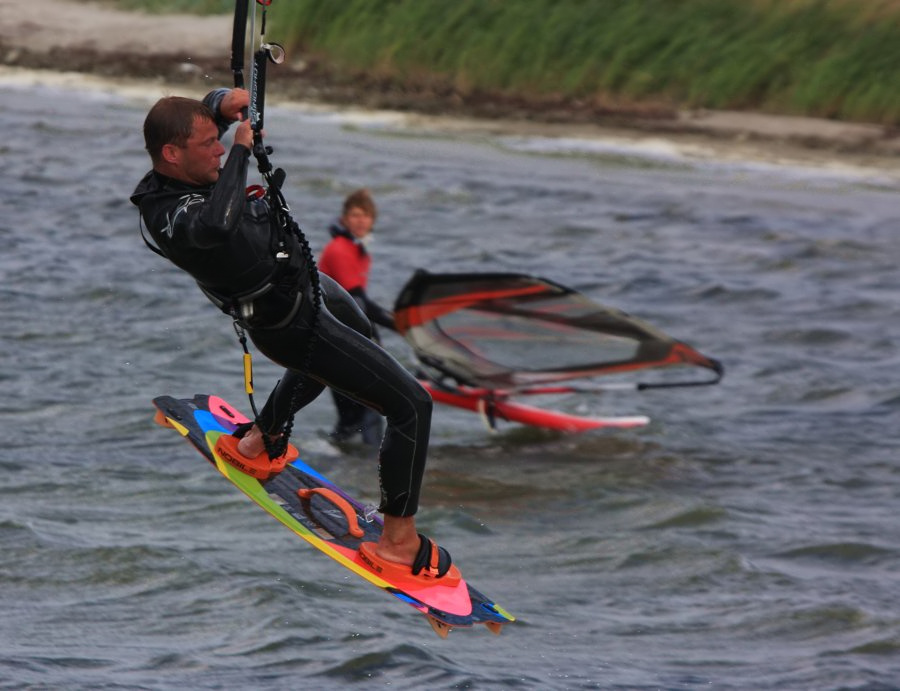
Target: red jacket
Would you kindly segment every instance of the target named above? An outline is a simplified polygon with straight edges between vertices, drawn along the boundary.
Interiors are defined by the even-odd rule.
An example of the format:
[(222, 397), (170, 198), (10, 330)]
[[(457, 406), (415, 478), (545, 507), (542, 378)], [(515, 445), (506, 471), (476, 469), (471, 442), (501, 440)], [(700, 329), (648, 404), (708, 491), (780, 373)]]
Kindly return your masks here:
[(361, 289), (365, 291), (367, 287), (371, 262), (371, 256), (351, 239), (343, 235), (336, 235), (323, 249), (318, 260), (318, 268), (332, 278), (346, 290), (351, 293), (355, 290)]
[(330, 229), (333, 238), (325, 247), (319, 256), (317, 264), (320, 271), (333, 279), (353, 296), (371, 322), (390, 329), (395, 330), (393, 314), (370, 299), (367, 293), (371, 257), (363, 246), (354, 241), (348, 231), (338, 224), (334, 224)]

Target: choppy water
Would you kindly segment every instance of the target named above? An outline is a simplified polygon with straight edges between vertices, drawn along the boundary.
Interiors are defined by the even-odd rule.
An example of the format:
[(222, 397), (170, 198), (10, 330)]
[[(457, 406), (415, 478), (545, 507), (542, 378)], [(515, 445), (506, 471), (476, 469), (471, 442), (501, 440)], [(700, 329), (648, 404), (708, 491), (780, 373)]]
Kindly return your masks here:
[[(372, 294), (388, 304), (413, 270), (526, 270), (561, 281), (651, 322), (724, 361), (728, 372), (720, 387), (558, 400), (559, 406), (592, 414), (650, 414), (653, 424), (642, 430), (563, 437), (510, 426), (490, 437), (470, 414), (438, 407), (419, 525), (450, 548), (470, 580), (520, 618), (497, 638), (481, 628), (438, 639), (411, 609), (354, 579), (297, 540), (217, 476), (185, 443), (152, 425), (151, 397), (216, 392), (242, 405), (240, 351), (228, 321), (209, 306), (185, 277), (143, 248), (128, 195), (147, 167), (139, 130), (147, 105), (159, 95), (32, 84), (3, 77), (0, 242), (3, 443), (0, 449), (0, 688), (282, 689), (302, 688), (611, 689), (900, 689), (900, 468), (899, 179), (888, 172), (789, 167), (683, 156), (663, 146), (411, 131), (388, 118), (358, 118), (285, 107), (271, 109), (266, 127), (298, 218), (318, 248), (345, 192), (369, 185), (380, 204)], [(375, 465), (360, 451), (343, 457), (325, 441), (333, 410), (324, 396), (298, 418), (294, 436), (311, 463), (360, 496), (375, 498)], [(257, 385), (266, 389), (278, 374), (257, 357)], [(403, 343), (388, 335), (387, 345), (405, 357)]]

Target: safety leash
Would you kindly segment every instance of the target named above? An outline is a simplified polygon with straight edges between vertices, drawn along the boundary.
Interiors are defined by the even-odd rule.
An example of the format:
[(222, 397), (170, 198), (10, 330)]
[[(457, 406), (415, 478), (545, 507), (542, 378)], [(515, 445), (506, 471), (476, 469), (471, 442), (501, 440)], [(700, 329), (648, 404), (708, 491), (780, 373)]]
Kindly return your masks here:
[(244, 384), (244, 388), (249, 398), (252, 411), (254, 415), (254, 419), (258, 420), (259, 414), (255, 403), (254, 394), (252, 366), (252, 358), (247, 343), (246, 333), (236, 317), (233, 322), (233, 326), (244, 353), (243, 358)]

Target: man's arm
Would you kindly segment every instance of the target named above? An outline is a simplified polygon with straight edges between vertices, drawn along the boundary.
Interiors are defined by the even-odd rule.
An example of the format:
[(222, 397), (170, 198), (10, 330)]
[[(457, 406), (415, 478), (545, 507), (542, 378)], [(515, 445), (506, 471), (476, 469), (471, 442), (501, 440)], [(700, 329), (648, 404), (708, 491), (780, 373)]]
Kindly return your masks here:
[(396, 331), (393, 312), (382, 307), (369, 297), (365, 290), (361, 286), (348, 291), (354, 298), (360, 306), (368, 318), (374, 323), (380, 326)]
[[(214, 246), (222, 242), (225, 237), (238, 230), (246, 201), (246, 187), (253, 133), (249, 122), (241, 122), (236, 131), (232, 148), (209, 197), (200, 205), (186, 204), (180, 206), (170, 221), (171, 236), (181, 238), (188, 244), (195, 247), (204, 248)], [(174, 232), (180, 228), (182, 232)]]
[(250, 149), (235, 142), (210, 196), (207, 202), (203, 206), (197, 218), (198, 222), (189, 235), (193, 237), (195, 245), (199, 247), (212, 246), (221, 242), (224, 236), (230, 235), (238, 229), (246, 201), (246, 185), (249, 166)]
[(220, 139), (234, 121), (243, 120), (243, 110), (249, 106), (249, 92), (243, 89), (218, 88), (208, 93), (203, 99), (203, 103), (211, 109), (215, 116), (215, 121), (219, 131)]

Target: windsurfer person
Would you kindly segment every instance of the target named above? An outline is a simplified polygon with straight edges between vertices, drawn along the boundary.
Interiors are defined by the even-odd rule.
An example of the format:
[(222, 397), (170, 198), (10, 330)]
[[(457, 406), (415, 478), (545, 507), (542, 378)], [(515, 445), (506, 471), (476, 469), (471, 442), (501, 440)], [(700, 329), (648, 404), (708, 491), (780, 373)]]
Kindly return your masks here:
[[(148, 231), (165, 257), (192, 276), (213, 304), (233, 316), (263, 354), (286, 369), (254, 424), (231, 448), (246, 461), (270, 460), (266, 451), (296, 411), (316, 398), (328, 386), (382, 413), (388, 422), (379, 453), (380, 510), (384, 516), (384, 529), (374, 553), (383, 560), (411, 566), (413, 575), (440, 577), (450, 568), (450, 554), (416, 531), (415, 522), (429, 441), (432, 399), (411, 374), (369, 338), (370, 325), (350, 296), (326, 275), (320, 278), (322, 301), (314, 300), (314, 261), (306, 243), (278, 223), (266, 199), (246, 185), (254, 132), (242, 115), (250, 96), (244, 89), (216, 89), (201, 101), (174, 96), (162, 98), (151, 108), (144, 122), (144, 139), (153, 165), (131, 196)], [(219, 168), (226, 149), (219, 139), (230, 126), (240, 120), (225, 165)]]
[[(344, 201), (341, 215), (329, 228), (331, 239), (322, 250), (318, 262), (318, 269), (332, 278), (352, 296), (372, 324), (373, 340), (380, 343), (375, 324), (395, 331), (393, 314), (371, 299), (367, 293), (369, 274), (372, 260), (366, 246), (371, 239), (378, 208), (367, 189), (358, 189), (347, 196)], [(360, 404), (337, 391), (331, 390), (338, 416), (331, 437), (337, 441), (348, 441), (360, 433), (363, 443), (373, 446), (379, 445), (382, 435), (381, 416), (369, 408)]]

